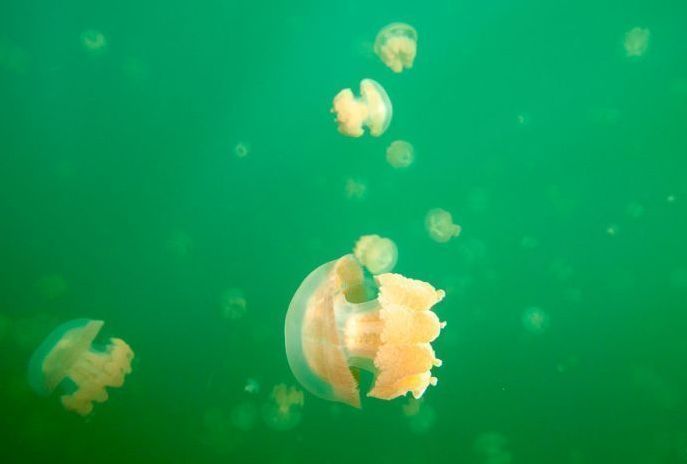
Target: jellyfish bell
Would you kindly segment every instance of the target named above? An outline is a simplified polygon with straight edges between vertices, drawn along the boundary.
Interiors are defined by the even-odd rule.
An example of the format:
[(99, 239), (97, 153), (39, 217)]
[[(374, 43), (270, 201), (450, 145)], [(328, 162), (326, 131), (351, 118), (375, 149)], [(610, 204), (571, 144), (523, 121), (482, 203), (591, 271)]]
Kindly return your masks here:
[(108, 398), (106, 387), (121, 387), (127, 374), (131, 373), (131, 364), (134, 354), (130, 347), (121, 339), (111, 338), (104, 351), (96, 351), (91, 345), (104, 324), (101, 320), (76, 319), (57, 327), (43, 342), (34, 353), (29, 363), (28, 378), (31, 388), (40, 395), (47, 396), (61, 385), (65, 385), (67, 392), (60, 398), (64, 407), (83, 416), (89, 415), (93, 408), (93, 402), (105, 402)]
[(389, 68), (396, 73), (399, 73), (406, 69), (412, 68), (417, 52), (417, 31), (411, 26), (404, 23), (392, 23), (381, 29), (377, 35), (374, 45), (374, 52), (382, 61)]
[(360, 84), (360, 97), (356, 97), (350, 88), (341, 90), (334, 98), (332, 112), (336, 113), (336, 120), (339, 132), (344, 135), (352, 137), (359, 137), (363, 135), (366, 126), (372, 136), (378, 137), (386, 131), (391, 121), (393, 112), (391, 102), (384, 88), (377, 82), (371, 79), (363, 79)]
[(403, 140), (396, 140), (390, 144), (386, 151), (386, 158), (388, 163), (395, 168), (407, 168), (414, 162), (414, 148), (410, 143)]
[(624, 40), (624, 46), (627, 57), (632, 58), (641, 57), (648, 49), (650, 37), (650, 30), (647, 28), (635, 27), (626, 32)]
[(453, 223), (453, 219), (451, 213), (440, 208), (436, 208), (429, 211), (428, 212), (425, 219), (425, 226), (428, 233), (433, 240), (440, 243), (447, 243), (450, 239), (459, 235), (462, 229), (459, 225)]
[(107, 46), (107, 38), (101, 31), (93, 29), (89, 29), (82, 32), (80, 37), (82, 45), (86, 51), (94, 55), (101, 54), (106, 50)]
[(288, 430), (293, 428), (299, 424), (301, 419), (301, 412), (304, 402), (304, 397), (303, 392), (295, 387), (282, 384), (274, 386), (270, 395), (270, 401), (263, 406), (263, 419), (270, 428), (277, 430)]
[(366, 396), (388, 400), (411, 393), (416, 398), (421, 397), (429, 385), (436, 385), (437, 379), (431, 375), (431, 367), (441, 365), (430, 344), (445, 326), (431, 309), (437, 303), (443, 299), (444, 293), (425, 282), (390, 273), (378, 275), (372, 280), (352, 255), (346, 255), (341, 258), (322, 265), (305, 278), (292, 299), (285, 321), (285, 337), (287, 357), (291, 370), (302, 386), (318, 397), (360, 408), (359, 377), (360, 369), (368, 371), (374, 376), (372, 387)]
[(361, 236), (356, 243), (354, 249), (354, 255), (360, 264), (361, 264), (372, 274), (379, 274), (389, 272), (395, 267), (398, 257), (398, 251), (394, 242), (387, 238), (380, 237), (378, 234)]

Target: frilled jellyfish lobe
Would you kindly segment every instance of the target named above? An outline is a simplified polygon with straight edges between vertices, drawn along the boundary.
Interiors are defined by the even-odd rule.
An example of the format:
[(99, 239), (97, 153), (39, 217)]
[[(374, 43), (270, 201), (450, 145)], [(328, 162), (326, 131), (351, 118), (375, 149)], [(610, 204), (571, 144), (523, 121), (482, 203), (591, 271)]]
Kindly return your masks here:
[(355, 97), (350, 87), (342, 90), (334, 97), (332, 110), (335, 114), (339, 132), (346, 136), (359, 137), (364, 134), (364, 127), (368, 128), (371, 135), (378, 137), (386, 131), (392, 119), (392, 105), (387, 93), (381, 85), (372, 79), (363, 79), (360, 84), (360, 98)]
[(92, 348), (92, 343), (103, 326), (103, 321), (79, 319), (61, 325), (48, 336), (35, 352), (30, 360), (28, 372), (30, 387), (39, 394), (47, 396), (68, 378), (74, 386), (73, 391), (60, 397), (65, 408), (84, 416), (89, 414), (93, 408), (93, 402), (105, 402), (108, 398), (106, 387), (119, 387), (123, 385), (125, 376), (131, 372), (131, 362), (134, 355), (130, 347), (122, 339), (112, 338), (104, 351), (97, 351)]
[(392, 23), (381, 29), (376, 38), (374, 45), (374, 52), (392, 71), (399, 73), (406, 69), (412, 68), (417, 52), (417, 31), (411, 26), (404, 23)]
[(294, 296), (286, 317), (285, 332), (287, 357), (292, 371), (301, 384), (313, 394), (327, 400), (345, 403), (355, 407), (361, 407), (358, 379), (359, 368), (369, 371), (374, 375), (374, 382), (368, 396), (388, 400), (410, 393), (417, 398), (421, 397), (429, 385), (435, 385), (437, 379), (431, 375), (431, 368), (441, 365), (430, 344), (439, 334), (445, 323), (441, 323), (431, 308), (444, 298), (444, 292), (435, 290), (430, 284), (389, 273), (376, 276), (373, 282), (366, 278), (363, 270), (353, 256), (348, 255), (320, 266), (305, 279)]

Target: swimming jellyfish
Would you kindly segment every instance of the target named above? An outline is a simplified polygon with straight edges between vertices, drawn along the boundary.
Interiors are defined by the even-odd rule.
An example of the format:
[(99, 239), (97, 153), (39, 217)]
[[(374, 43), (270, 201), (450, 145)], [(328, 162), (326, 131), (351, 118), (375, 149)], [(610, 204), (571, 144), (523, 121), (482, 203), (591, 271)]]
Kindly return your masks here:
[(650, 31), (648, 28), (635, 27), (625, 33), (624, 46), (627, 57), (640, 57), (645, 53), (649, 45)]
[(459, 235), (461, 231), (461, 227), (453, 223), (453, 219), (451, 213), (440, 208), (436, 208), (429, 211), (428, 212), (425, 219), (425, 226), (431, 238), (437, 242), (442, 243), (448, 242), (450, 239)]
[(221, 294), (220, 305), (222, 316), (226, 319), (237, 320), (243, 317), (247, 311), (247, 302), (245, 297), (243, 291), (237, 288), (230, 288)]
[(382, 86), (372, 79), (363, 79), (360, 84), (360, 97), (357, 99), (350, 88), (343, 89), (334, 97), (332, 112), (336, 113), (336, 118), (339, 132), (349, 137), (361, 137), (364, 133), (364, 127), (368, 128), (371, 135), (377, 137), (383, 134), (390, 124), (392, 117), (392, 107), (390, 99)]
[(375, 40), (374, 47), (374, 51), (388, 68), (397, 73), (402, 72), (404, 68), (411, 69), (417, 52), (417, 31), (411, 26), (404, 23), (392, 23), (381, 29)]
[(28, 374), (30, 387), (38, 394), (46, 396), (62, 384), (67, 392), (60, 398), (64, 407), (83, 416), (89, 415), (93, 408), (93, 402), (104, 402), (109, 398), (105, 387), (119, 387), (123, 385), (125, 376), (131, 372), (131, 364), (134, 354), (128, 344), (117, 338), (111, 338), (104, 351), (98, 351), (92, 348), (92, 343), (103, 326), (103, 321), (83, 319), (77, 319), (66, 323), (58, 327), (48, 336), (34, 353), (29, 364)]
[(439, 336), (441, 329), (445, 326), (431, 309), (444, 298), (444, 292), (425, 282), (390, 273), (369, 277), (354, 257), (350, 254), (320, 266), (307, 276), (296, 292), (290, 304), (285, 323), (285, 339), (288, 362), (294, 375), (305, 388), (318, 397), (360, 408), (359, 381), (360, 368), (374, 375), (373, 386), (366, 396), (388, 400), (411, 393), (416, 398), (421, 397), (429, 385), (436, 385), (438, 379), (432, 376), (431, 368), (441, 364), (430, 344)]
[(395, 168), (405, 168), (410, 166), (414, 160), (414, 147), (409, 143), (402, 140), (396, 140), (389, 145), (386, 151), (386, 158), (388, 163)]
[(269, 427), (278, 430), (286, 430), (294, 428), (301, 421), (301, 412), (304, 402), (304, 396), (302, 391), (292, 386), (290, 387), (284, 384), (279, 384), (274, 386), (270, 395), (270, 401), (263, 407), (263, 418)]
[(105, 51), (107, 46), (107, 38), (101, 31), (90, 29), (82, 32), (80, 37), (82, 45), (89, 53), (94, 54), (99, 54)]
[(388, 238), (384, 238), (375, 234), (373, 235), (366, 235), (359, 238), (354, 247), (354, 255), (360, 264), (361, 264), (372, 274), (379, 274), (389, 272), (393, 269), (397, 261), (398, 255), (398, 251), (394, 242)]

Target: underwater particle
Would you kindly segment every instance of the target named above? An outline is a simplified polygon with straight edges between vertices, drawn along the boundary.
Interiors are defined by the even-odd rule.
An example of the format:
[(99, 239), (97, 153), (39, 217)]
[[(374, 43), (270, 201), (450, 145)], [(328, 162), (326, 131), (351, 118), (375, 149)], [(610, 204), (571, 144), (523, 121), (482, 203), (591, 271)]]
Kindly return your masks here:
[(238, 142), (240, 143), (237, 143), (233, 150), (235, 157), (241, 159), (247, 157), (250, 151), (250, 145), (246, 143), (242, 142)]
[(441, 322), (431, 308), (445, 297), (445, 293), (425, 282), (390, 273), (378, 275), (371, 279), (365, 276), (364, 269), (351, 254), (320, 266), (310, 273), (300, 285), (290, 304), (285, 323), (285, 339), (288, 362), (294, 375), (309, 392), (323, 399), (347, 404), (357, 408), (361, 407), (358, 378), (361, 369), (371, 372), (374, 378), (372, 387), (366, 396), (388, 400), (411, 393), (416, 398), (420, 398), (428, 387), (437, 383), (437, 378), (432, 376), (431, 369), (441, 365), (430, 344), (438, 337), (446, 322)]
[(428, 211), (425, 218), (425, 227), (431, 238), (435, 241), (441, 243), (447, 243), (451, 238), (456, 237), (460, 234), (461, 230), (460, 226), (453, 223), (453, 219), (451, 213), (441, 208), (435, 208)]
[(396, 264), (398, 257), (398, 251), (394, 242), (388, 238), (384, 238), (375, 234), (373, 235), (366, 235), (359, 238), (354, 247), (354, 255), (360, 264), (361, 264), (372, 274), (379, 274), (389, 272), (393, 269)]
[(293, 428), (299, 424), (301, 419), (301, 412), (304, 402), (304, 397), (303, 392), (295, 387), (282, 384), (275, 385), (270, 395), (270, 401), (264, 405), (263, 412), (263, 419), (269, 427), (278, 430), (288, 430)]
[(540, 334), (545, 332), (549, 326), (549, 316), (545, 311), (538, 307), (528, 307), (523, 313), (522, 318), (522, 324), (526, 331), (535, 334)]
[(194, 244), (193, 240), (186, 232), (182, 231), (175, 231), (171, 236), (165, 243), (167, 249), (173, 254), (178, 257), (181, 258), (188, 256), (191, 252)]
[(501, 434), (497, 432), (486, 432), (477, 437), (473, 446), (475, 452), (482, 460), (482, 464), (509, 464), (511, 461), (511, 455), (507, 450), (507, 439)]
[(673, 194), (666, 196), (666, 202), (670, 203), (674, 203), (676, 199), (675, 195), (671, 195)]
[(343, 89), (334, 97), (332, 112), (336, 113), (336, 120), (339, 132), (344, 135), (352, 137), (359, 137), (363, 135), (365, 126), (373, 137), (378, 137), (386, 131), (392, 119), (392, 105), (387, 93), (381, 85), (372, 79), (363, 79), (360, 84), (360, 97), (357, 99), (350, 88)]
[(626, 207), (626, 212), (627, 216), (631, 218), (636, 220), (641, 218), (644, 214), (645, 210), (643, 206), (636, 202), (630, 202)]
[(220, 298), (220, 307), (222, 316), (226, 319), (233, 320), (237, 320), (243, 317), (247, 311), (247, 302), (241, 289), (235, 288), (230, 288), (223, 292)]
[(64, 295), (68, 291), (68, 286), (64, 277), (60, 274), (50, 274), (42, 276), (35, 284), (39, 294), (44, 298), (48, 300), (54, 300)]
[(107, 38), (101, 31), (93, 29), (89, 29), (82, 32), (80, 37), (81, 43), (85, 50), (94, 55), (103, 53), (107, 47)]
[(47, 396), (67, 379), (75, 388), (62, 396), (61, 400), (64, 407), (83, 416), (89, 415), (93, 408), (93, 402), (105, 402), (108, 398), (106, 387), (118, 388), (122, 386), (126, 375), (131, 373), (131, 364), (134, 354), (128, 344), (117, 338), (111, 338), (104, 351), (93, 350), (92, 343), (105, 323), (103, 321), (83, 319), (78, 319), (63, 324), (57, 328), (48, 336), (34, 353), (29, 363), (28, 376), (30, 386), (38, 395)]
[(244, 387), (244, 391), (250, 394), (255, 394), (259, 393), (260, 389), (260, 385), (258, 381), (257, 380), (253, 378), (248, 378)]
[(516, 123), (520, 126), (526, 126), (530, 124), (531, 118), (529, 114), (525, 113), (520, 113), (516, 115), (515, 119)]
[(606, 231), (607, 235), (612, 236), (613, 236), (617, 235), (619, 227), (615, 224), (611, 224), (607, 226)]
[(408, 69), (412, 68), (417, 52), (417, 42), (418, 36), (416, 30), (410, 25), (403, 23), (391, 23), (380, 30), (376, 37), (373, 47), (375, 53), (387, 67), (396, 73), (401, 73), (404, 69)]
[(230, 421), (233, 427), (246, 432), (252, 430), (256, 426), (258, 418), (258, 410), (255, 404), (251, 402), (245, 402), (237, 404), (233, 407), (230, 413)]
[(398, 169), (401, 168), (407, 168), (414, 162), (414, 147), (409, 143), (402, 140), (395, 140), (387, 147), (386, 154), (386, 160), (391, 166)]
[(647, 28), (635, 27), (626, 32), (624, 40), (624, 46), (627, 57), (639, 57), (645, 54), (648, 48), (650, 36), (650, 30)]
[(353, 178), (348, 178), (345, 182), (345, 189), (344, 187), (345, 194), (348, 199), (361, 200), (365, 198), (367, 191), (367, 186), (362, 180)]

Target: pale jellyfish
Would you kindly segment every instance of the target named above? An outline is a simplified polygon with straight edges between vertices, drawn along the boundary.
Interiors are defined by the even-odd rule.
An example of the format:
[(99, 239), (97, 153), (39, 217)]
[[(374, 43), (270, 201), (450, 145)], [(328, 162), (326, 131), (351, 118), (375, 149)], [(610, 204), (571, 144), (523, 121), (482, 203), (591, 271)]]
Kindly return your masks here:
[(250, 151), (250, 147), (247, 143), (241, 142), (239, 142), (234, 148), (234, 155), (239, 159), (247, 157)]
[(396, 245), (392, 240), (375, 235), (366, 235), (359, 238), (354, 247), (354, 255), (360, 264), (361, 264), (372, 274), (379, 274), (389, 272), (393, 269), (397, 261), (398, 255), (398, 251)]
[(92, 344), (105, 322), (96, 320), (78, 319), (61, 325), (50, 334), (33, 354), (29, 364), (28, 374), (30, 387), (38, 394), (46, 396), (63, 384), (65, 391), (61, 398), (64, 407), (83, 416), (89, 415), (93, 408), (93, 402), (105, 402), (108, 398), (107, 387), (121, 387), (127, 374), (131, 373), (131, 364), (134, 354), (128, 344), (117, 338), (111, 338), (104, 351), (93, 350)]
[(233, 407), (230, 413), (230, 420), (232, 425), (236, 428), (243, 431), (249, 431), (255, 427), (258, 419), (258, 410), (256, 405), (251, 402), (244, 402)]
[(645, 209), (642, 205), (636, 202), (631, 202), (626, 207), (626, 213), (630, 218), (635, 219), (640, 219), (644, 215)]
[(367, 186), (364, 181), (354, 178), (348, 178), (345, 182), (344, 190), (345, 194), (348, 199), (357, 200), (363, 200), (366, 196), (367, 190)]
[(326, 400), (340, 402), (360, 409), (359, 375), (362, 368), (374, 375), (373, 386), (366, 396), (388, 400), (411, 393), (419, 399), (430, 385), (436, 385), (438, 379), (432, 375), (431, 369), (441, 365), (430, 344), (438, 337), (445, 324), (441, 322), (431, 308), (444, 298), (444, 293), (425, 282), (390, 273), (370, 277), (352, 255), (346, 255), (341, 258), (322, 265), (307, 276), (296, 292), (290, 304), (285, 323), (285, 339), (288, 362), (294, 375), (305, 388), (313, 394)]
[(92, 29), (82, 31), (81, 36), (81, 42), (83, 47), (90, 53), (95, 54), (99, 54), (105, 51), (107, 44), (107, 40), (104, 34), (100, 31)]
[(178, 257), (182, 258), (190, 255), (194, 245), (194, 241), (186, 232), (182, 231), (175, 231), (172, 235), (166, 242), (166, 246), (168, 250)]
[(650, 31), (648, 28), (635, 27), (625, 33), (624, 46), (627, 57), (640, 57), (645, 53), (649, 45)]
[(405, 69), (411, 69), (417, 52), (417, 31), (411, 26), (404, 23), (392, 23), (380, 30), (375, 40), (374, 47), (374, 51), (386, 66), (396, 73), (400, 73)]
[(407, 168), (414, 162), (414, 147), (409, 143), (402, 140), (396, 140), (389, 145), (386, 151), (386, 158), (388, 163), (395, 168)]
[(259, 393), (260, 389), (260, 385), (258, 381), (257, 380), (253, 378), (248, 378), (244, 387), (244, 391), (250, 394), (255, 394)]
[(230, 288), (221, 295), (220, 302), (220, 307), (222, 315), (225, 319), (237, 320), (243, 317), (247, 310), (247, 302), (241, 289), (235, 288)]
[(344, 135), (358, 138), (364, 134), (364, 127), (367, 127), (371, 135), (377, 137), (381, 135), (387, 130), (392, 118), (392, 104), (384, 88), (378, 83), (371, 79), (363, 79), (360, 84), (360, 97), (357, 99), (350, 88), (343, 89), (334, 97), (332, 112), (336, 113), (336, 120), (339, 132)]
[(545, 332), (549, 326), (549, 316), (545, 311), (538, 307), (529, 307), (524, 312), (522, 316), (522, 324), (526, 331), (535, 334), (540, 334)]
[(487, 464), (509, 464), (513, 458), (507, 448), (508, 441), (503, 435), (497, 432), (488, 432), (482, 434), (475, 439), (474, 448), (475, 452), (482, 458), (482, 463)]
[(460, 226), (453, 223), (453, 219), (451, 213), (440, 208), (436, 208), (429, 211), (428, 212), (425, 219), (425, 227), (431, 238), (437, 242), (442, 243), (448, 242), (451, 238), (456, 237), (460, 234), (461, 230)]
[(294, 387), (290, 387), (284, 384), (278, 384), (273, 389), (270, 395), (270, 401), (263, 407), (263, 418), (268, 426), (276, 430), (288, 430), (294, 428), (301, 421), (301, 412), (304, 402), (304, 396), (302, 391)]

